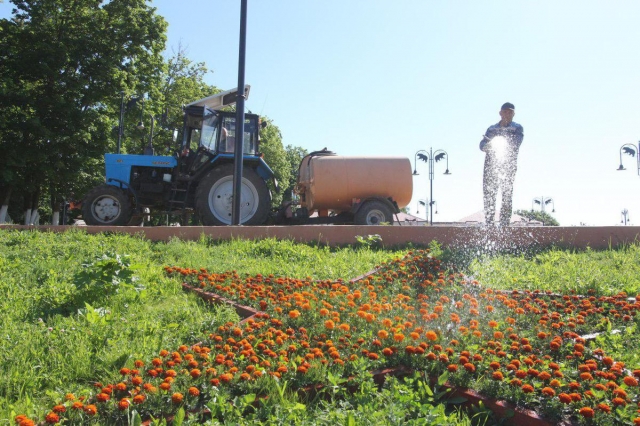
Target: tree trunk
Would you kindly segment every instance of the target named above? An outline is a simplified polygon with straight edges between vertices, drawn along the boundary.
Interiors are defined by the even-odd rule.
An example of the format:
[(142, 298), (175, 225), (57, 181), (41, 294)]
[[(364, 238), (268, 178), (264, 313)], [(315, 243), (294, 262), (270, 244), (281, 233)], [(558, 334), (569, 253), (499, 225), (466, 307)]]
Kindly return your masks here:
[(40, 191), (41, 190), (37, 189), (33, 192), (31, 203), (32, 208), (30, 220), (30, 225), (37, 225), (40, 217), (38, 210), (38, 206)]
[(6, 223), (7, 212), (8, 210), (8, 206), (10, 199), (12, 189), (13, 188), (9, 187), (5, 189), (4, 187), (2, 204), (0, 208), (0, 224)]
[(59, 225), (60, 211), (60, 207), (61, 203), (59, 197), (57, 197), (54, 189), (52, 187), (51, 192), (51, 197), (52, 217), (51, 224), (55, 226)]

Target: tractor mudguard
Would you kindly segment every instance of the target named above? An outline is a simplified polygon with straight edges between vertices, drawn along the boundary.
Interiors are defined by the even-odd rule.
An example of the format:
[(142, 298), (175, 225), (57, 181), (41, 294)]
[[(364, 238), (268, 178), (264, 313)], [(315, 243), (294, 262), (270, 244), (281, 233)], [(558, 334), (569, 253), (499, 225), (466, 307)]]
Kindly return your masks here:
[[(274, 184), (275, 190), (279, 193), (280, 189), (273, 171), (261, 157), (255, 156), (243, 156), (243, 165), (249, 165), (254, 168), (259, 176), (265, 181), (272, 180)], [(233, 162), (234, 156), (233, 154), (218, 154), (211, 160), (211, 164), (213, 165), (218, 162)]]

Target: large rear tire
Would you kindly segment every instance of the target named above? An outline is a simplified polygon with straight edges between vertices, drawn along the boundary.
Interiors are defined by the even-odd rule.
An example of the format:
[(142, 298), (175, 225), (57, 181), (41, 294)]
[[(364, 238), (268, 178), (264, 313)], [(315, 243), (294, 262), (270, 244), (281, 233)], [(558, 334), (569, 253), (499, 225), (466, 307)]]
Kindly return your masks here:
[(380, 225), (383, 223), (393, 224), (393, 213), (390, 207), (382, 201), (372, 200), (364, 203), (360, 208), (355, 215), (354, 221), (356, 225)]
[[(228, 225), (232, 222), (233, 188), (233, 176), (234, 168), (232, 164), (225, 164), (210, 171), (200, 182), (197, 188), (195, 204), (197, 213), (204, 226)], [(266, 222), (270, 210), (271, 196), (265, 181), (252, 169), (243, 167), (240, 214), (240, 223), (244, 225), (260, 225)]]
[(129, 224), (132, 216), (132, 206), (128, 194), (119, 188), (112, 185), (105, 184), (94, 188), (88, 192), (83, 201), (82, 206), (83, 219), (87, 225), (98, 226), (124, 226)]

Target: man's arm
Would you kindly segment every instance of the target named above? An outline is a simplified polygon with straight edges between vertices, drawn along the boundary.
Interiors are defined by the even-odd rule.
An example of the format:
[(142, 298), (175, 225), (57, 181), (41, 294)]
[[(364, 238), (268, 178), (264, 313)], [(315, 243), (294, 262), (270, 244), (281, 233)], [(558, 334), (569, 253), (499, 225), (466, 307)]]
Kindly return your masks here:
[(495, 130), (493, 126), (490, 126), (487, 130), (483, 136), (483, 138), (480, 142), (479, 146), (480, 150), (485, 151), (486, 144), (491, 141), (491, 140), (495, 135)]

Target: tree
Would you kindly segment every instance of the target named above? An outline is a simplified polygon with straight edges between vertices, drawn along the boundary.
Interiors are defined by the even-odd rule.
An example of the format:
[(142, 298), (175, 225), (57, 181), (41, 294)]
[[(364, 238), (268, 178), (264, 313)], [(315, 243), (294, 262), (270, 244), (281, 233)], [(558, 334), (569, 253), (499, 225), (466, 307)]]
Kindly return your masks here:
[(534, 220), (539, 221), (545, 226), (560, 226), (559, 222), (549, 214), (545, 212), (529, 210), (518, 210), (513, 213), (522, 216), (530, 220)]
[(308, 151), (302, 147), (287, 145), (285, 149), (286, 157), (291, 173), (289, 181), (282, 184), (284, 192), (284, 200), (290, 201), (292, 196), (292, 192), (297, 183), (299, 167), (303, 158), (308, 155)]
[[(83, 193), (100, 174), (91, 160), (101, 157), (109, 146), (111, 119), (119, 109), (120, 93), (140, 93), (153, 86), (159, 78), (167, 24), (144, 0), (11, 0), (15, 6), (11, 20), (0, 20), (0, 59), (3, 65), (0, 72), (0, 142), (3, 155), (0, 161), (0, 185), (5, 192), (17, 189), (25, 195), (25, 213), (37, 206), (38, 195), (47, 187), (55, 210), (60, 205), (59, 201), (73, 193)], [(25, 222), (31, 221), (26, 213)]]
[(267, 127), (260, 129), (260, 150), (264, 155), (264, 160), (273, 171), (276, 179), (279, 183), (279, 191), (276, 192), (272, 182), (267, 182), (272, 194), (272, 206), (277, 209), (282, 203), (285, 189), (284, 185), (288, 185), (291, 180), (291, 168), (287, 159), (287, 155), (282, 143), (282, 135), (279, 128), (267, 117), (262, 117), (262, 121), (268, 123)]

